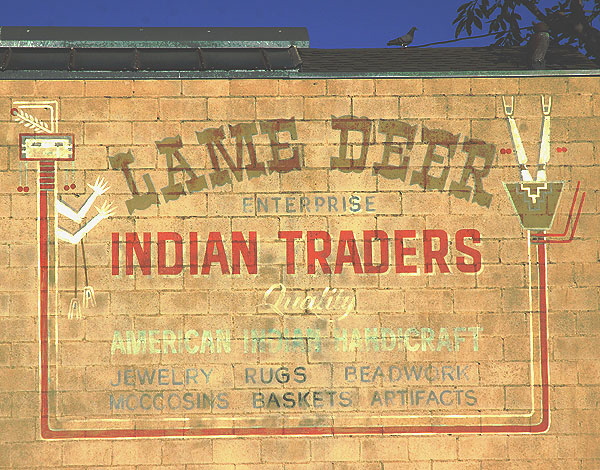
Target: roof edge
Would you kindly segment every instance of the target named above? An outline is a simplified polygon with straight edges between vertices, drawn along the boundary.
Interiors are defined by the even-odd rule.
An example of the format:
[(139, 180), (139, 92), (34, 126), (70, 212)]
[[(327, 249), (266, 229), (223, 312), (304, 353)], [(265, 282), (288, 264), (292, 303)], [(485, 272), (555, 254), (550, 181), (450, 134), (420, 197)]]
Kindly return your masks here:
[(74, 72), (46, 70), (42, 71), (8, 71), (0, 72), (0, 80), (111, 80), (202, 79), (350, 79), (404, 79), (463, 78), (506, 78), (551, 77), (560, 76), (565, 77), (600, 76), (600, 69), (591, 69), (587, 70), (536, 70), (514, 71), (469, 71), (447, 72), (349, 72), (327, 73), (307, 73), (290, 70), (267, 71), (261, 70), (167, 71), (78, 71)]
[(310, 48), (308, 30), (304, 27), (54, 27), (0, 26), (0, 47), (47, 48), (213, 48), (261, 48), (286, 48), (293, 46), (304, 48)]

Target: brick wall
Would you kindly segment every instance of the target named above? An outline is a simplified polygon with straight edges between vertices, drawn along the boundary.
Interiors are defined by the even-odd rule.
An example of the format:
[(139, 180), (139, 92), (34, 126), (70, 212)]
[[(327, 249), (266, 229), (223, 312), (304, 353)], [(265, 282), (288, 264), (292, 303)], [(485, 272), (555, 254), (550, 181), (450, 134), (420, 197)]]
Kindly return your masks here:
[[(600, 334), (598, 272), (600, 83), (596, 78), (534, 77), (485, 79), (81, 81), (0, 81), (0, 232), (0, 468), (229, 469), (428, 470), (567, 469), (590, 470), (600, 467), (600, 373), (596, 349)], [(16, 102), (37, 102), (58, 101), (58, 132), (74, 135), (76, 164), (59, 163), (57, 197), (77, 210), (99, 176), (111, 186), (96, 202), (113, 201), (115, 214), (97, 225), (84, 239), (89, 284), (94, 287), (97, 307), (84, 309), (81, 320), (67, 318), (76, 275), (79, 299), (85, 284), (81, 248), (59, 239), (49, 261), (57, 283), (50, 282), (47, 353), (40, 352), (38, 236), (37, 164), (19, 167), (19, 133), (30, 132), (9, 113)], [(519, 175), (501, 97), (515, 96), (515, 118), (531, 165), (538, 157), (542, 117), (540, 94), (552, 97), (549, 181), (565, 181), (552, 232), (564, 229), (578, 181), (586, 197), (573, 242), (546, 246), (548, 287), (548, 352), (544, 348), (544, 326), (538, 300), (543, 295), (540, 250), (528, 240), (502, 183), (518, 181)], [(441, 391), (471, 389), (478, 403), (418, 404), (378, 401), (373, 393), (404, 389), (384, 376), (362, 381), (345, 367), (369, 367), (365, 373), (392, 366), (470, 367), (467, 378), (448, 384), (437, 378), (406, 385), (407, 390)], [(340, 309), (265, 307), (265, 291), (278, 284), (303, 295), (315, 295), (325, 287), (349, 293), (352, 303), (347, 315)], [(300, 391), (347, 392), (352, 406), (344, 406), (339, 398), (328, 408), (253, 407), (252, 395)], [(234, 166), (238, 148), (248, 165), (248, 139), (236, 147), (235, 132), (250, 134), (258, 163), (278, 165), (298, 155), (300, 171), (270, 171), (250, 179), (248, 172), (232, 172), (215, 141), (221, 141)], [(184, 392), (226, 392), (228, 406), (190, 409), (143, 409), (160, 391), (182, 397)], [(317, 259), (315, 275), (307, 273), (307, 231), (330, 234), (332, 247), (327, 260), (335, 272), (336, 250), (341, 249), (340, 273), (327, 274)], [(181, 234), (182, 273), (159, 274), (158, 232)], [(250, 274), (242, 256), (239, 275), (233, 272), (234, 231), (258, 236), (258, 274)], [(150, 275), (144, 275), (133, 245), (134, 275), (126, 274), (126, 233), (151, 234)], [(281, 349), (269, 338), (266, 351), (253, 351), (250, 330), (300, 330), (301, 345)], [(307, 383), (254, 384), (247, 369), (273, 369), (303, 367)], [(116, 340), (115, 332), (147, 332), (157, 330), (156, 353), (126, 354), (133, 344)], [(167, 370), (166, 385), (125, 384), (125, 370)], [(376, 250), (371, 266), (381, 265), (381, 245), (389, 243), (389, 265), (379, 273), (360, 273), (367, 265), (365, 242), (371, 229), (382, 231), (370, 241)], [(548, 357), (550, 426), (546, 432), (530, 433), (544, 417), (543, 357)], [(302, 231), (295, 244), (296, 272), (290, 273), (282, 231)], [(439, 344), (441, 329), (465, 328), (461, 350)], [(148, 191), (144, 175), (154, 184), (159, 204), (126, 201), (135, 198), (127, 174), (142, 194)], [(416, 274), (397, 272), (399, 230), (405, 232), (405, 264), (419, 268)], [(217, 186), (207, 138), (230, 183)], [(199, 332), (186, 343), (173, 338), (173, 350), (164, 331)], [(231, 334), (231, 352), (218, 351), (217, 330)], [(192, 271), (190, 233), (197, 233), (198, 273)], [(177, 266), (175, 245), (168, 241), (163, 267)], [(230, 436), (180, 437), (188, 427)], [(339, 246), (342, 231), (353, 231), (359, 259), (352, 255), (352, 242)], [(340, 209), (351, 196), (361, 196), (362, 209), (356, 212)], [(395, 330), (398, 346), (390, 350), (381, 335), (384, 328)], [(220, 232), (224, 253), (214, 243), (207, 259), (209, 232)], [(457, 232), (476, 229), (481, 242), (467, 237), (462, 251)], [(292, 198), (294, 212), (275, 207), (273, 197)], [(40, 416), (40, 396), (48, 389), (48, 422)], [(81, 227), (61, 215), (57, 225), (72, 233)], [(321, 348), (311, 348), (307, 328), (321, 333)], [(190, 166), (184, 171), (176, 154), (170, 169), (167, 157), (174, 147)], [(440, 250), (445, 233), (449, 240), (441, 260), (425, 252)], [(51, 380), (41, 386), (40, 353)], [(199, 381), (177, 386), (188, 369)], [(518, 426), (519, 432), (490, 432), (494, 426)], [(109, 396), (135, 397), (111, 408)], [(207, 185), (192, 193), (192, 173)], [(133, 438), (163, 431), (169, 438)], [(468, 328), (480, 328), (477, 348)], [(112, 250), (114, 233), (119, 237), (118, 259)], [(393, 165), (386, 177), (373, 166)], [(30, 113), (46, 121), (45, 110), (29, 109)], [(300, 196), (313, 206), (300, 212)], [(340, 205), (336, 211), (328, 207), (330, 196)], [(191, 354), (184, 344), (206, 348)], [(222, 139), (205, 131), (222, 128)], [(461, 258), (474, 272), (459, 270)], [(27, 172), (29, 192), (20, 191)], [(338, 339), (344, 330), (350, 336), (346, 344)], [(420, 434), (407, 433), (407, 426), (417, 426)], [(435, 238), (428, 249), (424, 240), (427, 234)], [(202, 383), (201, 369), (213, 374)], [(370, 196), (374, 211), (364, 210)], [(471, 169), (483, 176), (476, 184)], [(124, 168), (123, 155), (134, 157)], [(377, 338), (369, 343), (366, 328)], [(326, 201), (316, 213), (319, 196)], [(230, 274), (222, 273), (225, 258)], [(530, 284), (533, 314), (529, 312)]]

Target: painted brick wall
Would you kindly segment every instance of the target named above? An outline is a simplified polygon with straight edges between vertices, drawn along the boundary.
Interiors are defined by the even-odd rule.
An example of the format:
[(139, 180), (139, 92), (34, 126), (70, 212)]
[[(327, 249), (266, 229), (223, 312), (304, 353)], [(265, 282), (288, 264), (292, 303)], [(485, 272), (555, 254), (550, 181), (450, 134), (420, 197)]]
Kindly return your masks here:
[[(530, 78), (468, 79), (84, 81), (0, 81), (0, 265), (0, 468), (61, 468), (267, 470), (409, 470), (596, 469), (600, 467), (599, 269), (600, 81), (596, 78)], [(95, 290), (98, 307), (84, 311), (83, 319), (67, 319), (76, 269), (73, 245), (57, 241), (58, 293), (51, 295), (50, 329), (61, 333), (50, 341), (51, 390), (49, 415), (61, 414), (70, 432), (87, 429), (86, 420), (95, 418), (94, 430), (127, 427), (110, 419), (129, 419), (140, 430), (149, 414), (107, 411), (107, 392), (117, 370), (151, 364), (172, 370), (212, 363), (221, 372), (211, 385), (230, 391), (229, 409), (205, 424), (190, 421), (196, 427), (218, 427), (220, 417), (242, 416), (239, 427), (251, 428), (254, 420), (241, 370), (249, 365), (305, 365), (311, 388), (336, 389), (345, 385), (336, 364), (449, 363), (468, 361), (477, 372), (471, 385), (477, 387), (478, 410), (507, 413), (524, 408), (530, 392), (522, 377), (527, 375), (528, 240), (501, 182), (518, 181), (519, 175), (501, 97), (515, 96), (515, 117), (531, 163), (538, 158), (541, 122), (540, 94), (552, 97), (549, 180), (566, 182), (551, 232), (560, 232), (566, 224), (577, 181), (586, 196), (573, 242), (548, 245), (548, 334), (550, 428), (543, 433), (486, 432), (384, 435), (344, 434), (343, 426), (406, 426), (406, 418), (378, 418), (387, 411), (374, 405), (372, 390), (386, 386), (381, 382), (352, 384), (353, 406), (314, 417), (272, 410), (257, 425), (282, 430), (281, 415), (297, 426), (335, 426), (341, 435), (296, 436), (264, 435), (214, 437), (42, 439), (40, 412), (40, 334), (36, 164), (30, 163), (26, 171), (19, 165), (19, 134), (29, 131), (9, 113), (15, 102), (58, 101), (59, 132), (75, 135), (76, 170), (61, 162), (57, 181), (58, 195), (67, 203), (80, 206), (99, 176), (111, 186), (104, 198), (114, 202), (115, 214), (92, 230), (85, 240), (89, 279)], [(268, 123), (283, 119), (293, 123), (294, 133), (279, 132), (283, 159), (298, 149), (303, 169), (237, 181), (130, 211), (124, 201), (133, 197), (124, 174), (110, 157), (131, 152), (135, 160), (129, 167), (140, 192), (147, 191), (141, 175), (148, 174), (159, 192), (168, 183), (166, 154), (157, 151), (157, 143), (180, 135), (180, 151), (197, 175), (211, 175), (211, 156), (197, 133), (223, 125), (224, 143), (234, 159), (236, 150), (230, 126), (247, 123), (256, 124), (254, 140), (259, 163), (274, 158)], [(481, 348), (442, 353), (373, 351), (365, 347), (343, 352), (324, 346), (322, 351), (281, 352), (266, 358), (243, 353), (243, 328), (320, 328), (331, 343), (335, 327), (360, 330), (391, 325), (438, 328), (447, 325), (481, 326)], [(125, 251), (121, 245), (118, 276), (111, 274), (111, 234), (152, 233), (160, 232), (198, 233), (200, 254), (204, 253), (209, 232), (221, 232), (229, 258), (232, 231), (256, 232), (260, 241), (260, 275), (223, 275), (215, 262), (209, 275), (191, 275), (185, 260), (182, 274), (159, 276), (154, 253), (151, 276), (125, 274)], [(340, 275), (312, 274), (287, 272), (278, 231), (329, 231), (335, 243), (341, 230), (351, 230), (362, 247), (365, 229), (413, 231), (414, 263), (422, 269), (418, 275), (356, 274), (348, 261)], [(193, 358), (178, 354), (132, 358), (115, 351), (112, 330), (184, 330), (192, 325), (199, 329), (231, 328), (234, 352)], [(261, 306), (266, 288), (278, 282), (307, 292), (325, 286), (352, 291), (355, 305), (344, 319), (298, 311), (280, 314)], [(295, 194), (375, 197), (375, 213), (302, 213), (245, 211), (241, 199)], [(347, 172), (332, 168), (332, 158), (340, 158), (341, 132), (332, 122), (342, 116), (360, 118), (371, 128), (365, 169)], [(400, 122), (415, 128), (415, 139), (402, 155), (410, 155), (405, 178), (387, 179), (372, 169), (384, 157), (386, 123)], [(469, 168), (463, 143), (470, 139), (493, 146), (492, 163), (479, 188), (491, 196), (488, 203), (449, 190)], [(481, 234), (482, 268), (472, 275), (457, 271), (456, 231), (475, 227)], [(432, 274), (424, 274), (423, 232), (438, 229), (450, 234), (448, 257), (451, 273), (444, 275), (437, 260)], [(348, 132), (347, 158), (358, 160), (366, 146), (359, 132)], [(541, 353), (538, 315), (532, 315), (535, 376), (539, 383)], [(457, 144), (431, 150), (439, 157), (423, 169), (428, 139)], [(425, 408), (418, 410), (433, 427), (455, 424)], [(532, 296), (536, 313), (540, 282), (534, 255)], [(85, 285), (79, 251), (78, 291)], [(305, 246), (299, 242), (295, 257), (305, 260)], [(78, 227), (62, 220), (58, 224), (73, 233)], [(538, 384), (533, 391), (537, 404), (543, 392)], [(228, 168), (217, 147), (215, 152), (223, 169)], [(29, 192), (20, 191), (27, 172)], [(398, 154), (391, 152), (389, 164), (397, 165)], [(529, 424), (536, 425), (541, 415), (539, 408)], [(181, 182), (182, 170), (174, 170), (175, 183)], [(511, 418), (499, 418), (495, 424), (510, 424)], [(445, 131), (431, 137), (424, 129)]]

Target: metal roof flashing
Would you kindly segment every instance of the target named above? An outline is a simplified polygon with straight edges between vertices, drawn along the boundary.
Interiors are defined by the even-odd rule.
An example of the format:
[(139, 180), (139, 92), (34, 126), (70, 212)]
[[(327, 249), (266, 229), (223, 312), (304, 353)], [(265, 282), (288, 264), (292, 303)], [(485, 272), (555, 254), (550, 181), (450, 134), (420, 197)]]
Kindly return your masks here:
[(347, 79), (357, 79), (416, 78), (428, 79), (441, 78), (495, 78), (512, 77), (516, 78), (523, 77), (578, 76), (600, 76), (600, 69), (568, 69), (566, 70), (497, 70), (493, 71), (487, 70), (432, 71), (384, 72), (339, 72), (335, 73), (329, 72), (291, 72), (287, 74), (287, 78), (305, 78), (324, 79), (328, 78)]
[(309, 48), (309, 38), (307, 29), (302, 27), (155, 27), (50, 27), (2, 26), (0, 30), (0, 47), (57, 48), (288, 48), (292, 46)]
[(304, 72), (292, 70), (235, 70), (177, 71), (100, 71), (74, 72), (50, 70), (18, 71), (10, 71), (0, 72), (0, 80), (116, 80), (199, 79), (326, 79), (403, 79), (466, 78), (510, 78), (570, 76), (578, 76), (600, 77), (600, 69), (590, 69), (586, 70), (494, 71), (422, 72), (388, 72), (326, 73)]
[(531, 70), (526, 59), (526, 47), (477, 47), (330, 49), (309, 48), (307, 28), (102, 28), (52, 27), (0, 27), (0, 79), (186, 79), (271, 78), (294, 79), (329, 78), (353, 79), (368, 78), (436, 78), (562, 76), (600, 76), (600, 67), (572, 46), (554, 46), (548, 49), (545, 70)]

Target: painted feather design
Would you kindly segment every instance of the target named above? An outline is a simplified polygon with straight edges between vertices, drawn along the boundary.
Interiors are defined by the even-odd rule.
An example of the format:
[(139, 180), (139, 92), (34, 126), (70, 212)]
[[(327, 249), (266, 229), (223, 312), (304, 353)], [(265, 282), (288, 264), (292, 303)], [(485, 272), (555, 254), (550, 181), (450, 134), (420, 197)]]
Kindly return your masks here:
[(28, 113), (22, 110), (17, 108), (12, 108), (11, 113), (16, 121), (31, 129), (46, 133), (51, 133), (51, 130), (47, 123)]

